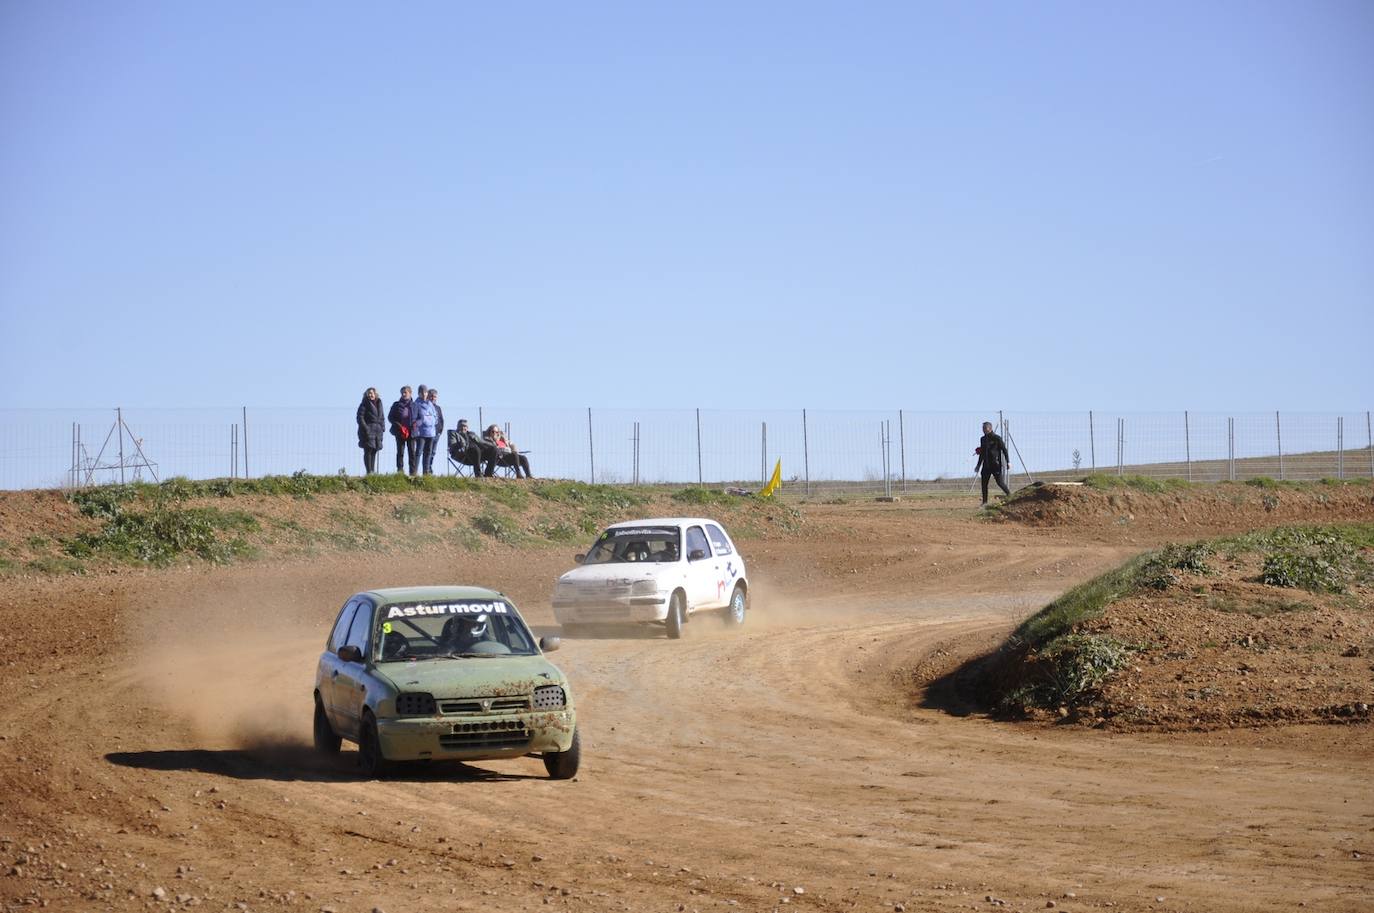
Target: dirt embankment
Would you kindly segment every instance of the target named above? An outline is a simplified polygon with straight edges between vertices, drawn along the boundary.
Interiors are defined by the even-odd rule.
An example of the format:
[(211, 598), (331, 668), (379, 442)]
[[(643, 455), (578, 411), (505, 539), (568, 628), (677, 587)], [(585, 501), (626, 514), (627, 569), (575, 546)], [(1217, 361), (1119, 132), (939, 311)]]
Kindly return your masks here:
[(1163, 483), (1138, 480), (1102, 488), (1081, 484), (1045, 484), (1022, 489), (993, 514), (993, 518), (1036, 527), (1071, 527), (1081, 530), (1111, 529), (1181, 539), (1196, 538), (1214, 532), (1227, 532), (1299, 523), (1324, 523), (1367, 519), (1374, 515), (1374, 483), (1363, 481), (1320, 483), (1229, 483), (1209, 484)]

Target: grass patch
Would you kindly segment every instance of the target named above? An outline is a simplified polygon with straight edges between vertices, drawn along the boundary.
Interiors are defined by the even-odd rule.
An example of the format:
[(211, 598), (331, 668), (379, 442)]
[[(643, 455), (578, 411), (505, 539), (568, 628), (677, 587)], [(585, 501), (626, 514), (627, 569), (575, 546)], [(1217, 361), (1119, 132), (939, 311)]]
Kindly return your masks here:
[(465, 525), (458, 525), (449, 530), (444, 536), (446, 540), (461, 547), (469, 552), (480, 552), (484, 547), (484, 541), (481, 534), (471, 526)]
[(410, 501), (392, 506), (392, 517), (404, 525), (414, 525), (426, 518), (432, 516), (434, 512), (433, 508), (421, 503)]
[(65, 556), (43, 556), (27, 562), (26, 567), (30, 570), (45, 574), (84, 574), (86, 570), (84, 563), (76, 558)]
[(1053, 640), (1045, 649), (1028, 659), (1028, 673), (1019, 684), (1002, 699), (1002, 709), (1016, 711), (1032, 707), (1052, 708), (1077, 704), (1095, 696), (1103, 682), (1127, 663), (1134, 648), (1113, 638), (1101, 635), (1070, 634)]
[(1191, 488), (1193, 483), (1177, 478), (1158, 479), (1141, 475), (1124, 475), (1118, 476), (1101, 473), (1094, 473), (1082, 479), (1086, 486), (1097, 490), (1106, 491), (1124, 488), (1155, 494), (1167, 491)]
[(257, 518), (242, 512), (203, 508), (182, 509), (166, 503), (160, 503), (146, 511), (135, 511), (119, 508), (99, 532), (81, 534), (64, 544), (68, 555), (79, 559), (100, 556), (128, 562), (164, 565), (181, 556), (190, 554), (212, 562), (222, 563), (251, 553), (251, 548), (241, 535), (259, 529)]
[(679, 490), (671, 495), (672, 500), (685, 504), (700, 506), (739, 504), (754, 499), (754, 495), (734, 495), (721, 491), (694, 486)]
[(502, 543), (514, 546), (524, 544), (529, 537), (514, 518), (502, 514), (494, 510), (488, 510), (473, 517), (471, 521), (472, 528)]
[(1118, 568), (1075, 587), (1021, 624), (1012, 636), (1017, 640), (1033, 647), (1045, 644), (1055, 638), (1069, 633), (1074, 626), (1099, 616), (1111, 602), (1135, 592), (1143, 569), (1156, 553), (1147, 553), (1134, 558)]
[(482, 494), (491, 500), (513, 510), (522, 510), (527, 506), (530, 500), (529, 493), (521, 486), (497, 483), (481, 486)]

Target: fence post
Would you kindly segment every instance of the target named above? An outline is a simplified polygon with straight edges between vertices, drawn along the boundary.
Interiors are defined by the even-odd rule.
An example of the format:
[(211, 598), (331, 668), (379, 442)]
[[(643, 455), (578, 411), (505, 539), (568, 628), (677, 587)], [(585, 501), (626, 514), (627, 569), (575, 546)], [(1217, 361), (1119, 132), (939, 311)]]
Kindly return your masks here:
[(1371, 425), (1371, 411), (1366, 412), (1367, 429), (1368, 447), (1369, 453), (1371, 478), (1374, 478), (1374, 426)]
[(1189, 414), (1185, 409), (1185, 453), (1187, 465), (1187, 480), (1192, 483), (1193, 479), (1191, 465), (1190, 432)]
[(1279, 466), (1279, 481), (1284, 480), (1284, 465), (1281, 438), (1280, 412), (1276, 410), (1276, 439), (1278, 452)]
[(590, 483), (595, 484), (594, 444), (593, 430), (592, 409), (588, 406), (588, 428), (589, 450), (590, 469), (591, 473), (590, 478)]
[(907, 493), (907, 481), (905, 463), (905, 449), (904, 420), (903, 411), (899, 409), (899, 432), (901, 476), (902, 488), (903, 493)]
[(1228, 481), (1235, 481), (1236, 477), (1235, 466), (1234, 417), (1228, 417)]
[(804, 407), (802, 411), (803, 427), (804, 461), (804, 466), (806, 485), (806, 492), (808, 499), (811, 495), (811, 482), (809, 472), (809, 447), (807, 421), (807, 411)]
[(1338, 474), (1338, 479), (1343, 479), (1343, 416), (1338, 416), (1337, 421), (1337, 444), (1338, 460), (1337, 464)]
[(1124, 476), (1124, 419), (1119, 417), (1117, 425), (1118, 476)]
[(249, 440), (248, 425), (246, 411), (246, 405), (242, 409), (242, 422), (243, 430), (242, 435), (244, 480), (251, 478), (249, 467)]
[(766, 421), (761, 423), (761, 483), (766, 485), (768, 480), (767, 469), (767, 427)]
[(700, 413), (700, 409), (696, 408), (696, 430), (697, 446), (698, 468), (698, 480), (699, 486), (704, 484), (703, 480), (702, 465), (701, 428)]
[(1096, 468), (1095, 459), (1095, 438), (1093, 413), (1090, 409), (1089, 414), (1090, 442), (1090, 451), (1091, 466), (1094, 472)]

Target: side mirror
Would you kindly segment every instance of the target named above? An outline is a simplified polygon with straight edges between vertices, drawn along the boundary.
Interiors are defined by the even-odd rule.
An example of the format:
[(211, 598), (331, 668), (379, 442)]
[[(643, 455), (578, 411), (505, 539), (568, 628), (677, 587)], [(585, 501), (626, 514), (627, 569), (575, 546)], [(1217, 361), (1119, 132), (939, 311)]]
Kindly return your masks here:
[(337, 654), (340, 660), (347, 662), (362, 662), (362, 652), (356, 645), (344, 645), (338, 649)]
[(574, 561), (579, 564), (583, 563), (586, 557), (586, 554), (576, 554), (574, 557)]
[(696, 561), (704, 559), (707, 557), (705, 550), (697, 548), (699, 549), (693, 549), (689, 552), (688, 559), (690, 561)]
[(561, 645), (561, 637), (549, 635), (540, 638), (539, 645), (542, 652), (547, 653), (557, 651)]

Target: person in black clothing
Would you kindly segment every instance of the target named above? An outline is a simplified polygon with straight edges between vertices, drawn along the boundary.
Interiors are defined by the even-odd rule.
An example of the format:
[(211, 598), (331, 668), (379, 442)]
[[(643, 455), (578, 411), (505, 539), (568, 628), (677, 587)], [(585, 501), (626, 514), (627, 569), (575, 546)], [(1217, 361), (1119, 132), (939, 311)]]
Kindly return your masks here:
[(989, 477), (994, 478), (1004, 493), (1009, 496), (1010, 492), (1006, 478), (1006, 472), (1010, 462), (1008, 450), (1002, 438), (994, 432), (992, 423), (984, 422), (982, 426), (983, 433), (978, 450), (978, 460), (974, 471), (981, 474), (982, 505), (988, 504), (988, 487)]
[(450, 444), (450, 454), (455, 462), (472, 467), (475, 476), (492, 476), (496, 465), (497, 451), (495, 446), (482, 438), (469, 428), (468, 420), (460, 419)]
[(400, 398), (392, 404), (389, 411), (390, 433), (395, 437), (397, 449), (396, 461), (398, 473), (404, 473), (406, 456), (409, 451), (411, 465), (414, 466), (416, 457), (416, 442), (411, 434), (414, 418), (413, 401), (411, 396), (412, 390), (408, 385), (400, 389)]
[(382, 448), (385, 429), (385, 420), (380, 399), (376, 389), (370, 386), (365, 392), (356, 414), (359, 447), (364, 450), (365, 474), (370, 475), (377, 471), (377, 455)]

